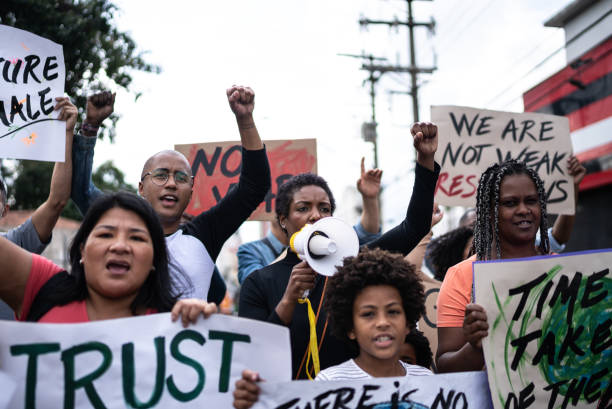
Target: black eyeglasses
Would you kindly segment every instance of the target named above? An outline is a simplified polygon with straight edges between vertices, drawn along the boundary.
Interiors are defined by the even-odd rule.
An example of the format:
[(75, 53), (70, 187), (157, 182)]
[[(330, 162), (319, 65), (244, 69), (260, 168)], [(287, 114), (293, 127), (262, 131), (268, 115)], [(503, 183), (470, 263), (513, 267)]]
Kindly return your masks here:
[[(170, 176), (170, 172), (167, 169), (159, 168), (152, 171), (146, 173), (142, 176), (141, 181), (143, 181), (146, 176), (150, 175), (152, 181), (155, 185), (162, 186), (166, 184)], [(184, 172), (178, 170), (173, 173), (173, 177), (176, 184), (188, 184), (193, 180), (193, 176), (190, 176)]]

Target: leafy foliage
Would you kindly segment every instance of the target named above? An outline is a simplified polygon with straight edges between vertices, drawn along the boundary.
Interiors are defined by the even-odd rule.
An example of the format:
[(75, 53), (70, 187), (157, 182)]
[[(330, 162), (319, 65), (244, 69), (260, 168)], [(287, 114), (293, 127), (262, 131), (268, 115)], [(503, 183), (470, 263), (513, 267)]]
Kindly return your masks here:
[[(16, 27), (39, 35), (62, 45), (66, 69), (65, 90), (79, 110), (80, 117), (84, 120), (87, 95), (102, 89), (108, 89), (111, 84), (128, 90), (132, 80), (130, 73), (134, 70), (155, 73), (160, 73), (160, 68), (145, 61), (142, 52), (138, 52), (134, 40), (126, 33), (119, 31), (114, 25), (113, 16), (119, 9), (108, 0), (1, 0), (0, 5), (0, 24)], [(47, 199), (53, 164), (29, 161), (20, 161), (17, 165), (13, 182), (8, 188), (15, 200), (16, 209), (34, 209)], [(124, 182), (122, 172), (114, 167), (111, 162), (106, 162), (93, 177), (97, 184), (104, 190), (128, 189), (135, 191), (133, 187)], [(113, 114), (109, 117), (111, 123), (100, 132), (100, 138), (107, 137), (112, 141), (114, 137), (114, 128), (120, 115)], [(67, 217), (80, 218), (79, 213), (71, 202), (62, 215)], [(100, 175), (97, 181), (95, 175)]]
[[(29, 31), (62, 45), (66, 69), (66, 79), (65, 90), (79, 109), (80, 114), (83, 119), (88, 93), (106, 88), (102, 78), (106, 78), (118, 86), (128, 89), (132, 81), (131, 70), (159, 73), (161, 69), (157, 66), (147, 63), (143, 58), (143, 53), (136, 50), (136, 44), (127, 33), (121, 32), (113, 26), (113, 15), (119, 10), (108, 0), (1, 0), (0, 5), (0, 23)], [(112, 140), (114, 136), (113, 130), (119, 115), (113, 114), (110, 118), (113, 125), (100, 135), (106, 135)]]
[[(53, 168), (53, 164), (48, 162), (26, 161), (21, 161), (17, 166), (16, 172), (18, 175), (14, 183), (15, 188), (13, 196), (15, 204), (13, 208), (19, 210), (27, 210), (36, 208), (46, 200), (48, 196)], [(125, 176), (123, 172), (114, 166), (113, 161), (108, 161), (98, 167), (98, 169), (91, 175), (95, 185), (105, 192), (124, 190), (136, 193), (136, 188), (125, 181)], [(62, 213), (62, 216), (77, 220), (81, 220), (82, 216), (71, 200)], [(11, 195), (11, 190), (9, 187), (9, 195)]]
[(115, 192), (121, 190), (128, 191), (136, 194), (136, 189), (131, 185), (125, 182), (125, 176), (123, 172), (114, 166), (113, 162), (109, 160), (100, 165), (97, 170), (93, 173), (92, 178), (95, 185), (102, 190)]

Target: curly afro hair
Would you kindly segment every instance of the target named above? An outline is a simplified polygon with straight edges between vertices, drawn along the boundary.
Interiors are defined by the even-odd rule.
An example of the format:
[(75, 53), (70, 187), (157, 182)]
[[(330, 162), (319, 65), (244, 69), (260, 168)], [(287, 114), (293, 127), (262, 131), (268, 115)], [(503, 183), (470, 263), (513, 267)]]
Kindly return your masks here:
[(397, 289), (402, 299), (402, 303), (408, 326), (415, 324), (424, 312), (424, 292), (423, 287), (412, 265), (401, 256), (377, 248), (373, 249), (363, 248), (356, 257), (345, 257), (342, 267), (338, 267), (337, 273), (329, 279), (326, 295), (326, 309), (333, 335), (349, 344), (354, 351), (358, 350), (357, 342), (349, 338), (348, 334), (353, 328), (353, 305), (357, 296), (368, 286), (388, 285)]
[(473, 229), (468, 226), (457, 228), (431, 240), (426, 256), (433, 269), (434, 278), (440, 281), (443, 281), (446, 273), (449, 268), (462, 261), (465, 247), (469, 241), (473, 236)]
[(336, 206), (334, 197), (325, 179), (317, 175), (310, 173), (302, 173), (292, 177), (280, 186), (277, 193), (275, 204), (275, 209), (277, 220), (280, 224), (280, 216), (288, 217), (291, 202), (295, 193), (303, 187), (312, 185), (317, 186), (323, 189), (329, 197), (331, 208), (331, 213), (334, 213)]
[(429, 340), (425, 337), (424, 333), (415, 328), (412, 328), (409, 334), (406, 336), (405, 343), (411, 344), (414, 349), (416, 357), (416, 363), (414, 364), (430, 369), (433, 362), (433, 354), (431, 350)]

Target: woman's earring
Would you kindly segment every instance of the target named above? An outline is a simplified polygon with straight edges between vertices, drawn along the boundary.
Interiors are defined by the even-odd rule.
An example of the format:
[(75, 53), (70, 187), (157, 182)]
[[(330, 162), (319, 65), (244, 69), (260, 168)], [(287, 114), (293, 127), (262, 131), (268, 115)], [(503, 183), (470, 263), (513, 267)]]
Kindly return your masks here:
[(83, 261), (82, 257), (79, 261), (79, 264), (82, 265), (83, 265)]

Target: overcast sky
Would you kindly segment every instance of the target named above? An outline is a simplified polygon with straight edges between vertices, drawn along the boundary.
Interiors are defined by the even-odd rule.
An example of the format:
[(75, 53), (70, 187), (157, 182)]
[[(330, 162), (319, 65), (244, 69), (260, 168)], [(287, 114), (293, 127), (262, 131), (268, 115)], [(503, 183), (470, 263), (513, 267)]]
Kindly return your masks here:
[[(364, 53), (387, 58), (390, 63), (408, 65), (408, 36), (406, 27), (370, 26), (365, 30), (357, 23), (361, 16), (377, 20), (406, 19), (406, 0), (292, 0), (156, 1), (124, 1), (115, 2), (121, 8), (115, 19), (120, 30), (129, 31), (141, 50), (148, 50), (147, 60), (163, 68), (160, 75), (136, 73), (132, 88), (143, 93), (136, 103), (133, 95), (119, 92), (115, 109), (123, 118), (118, 122), (116, 144), (100, 143), (96, 149), (95, 166), (109, 159), (126, 172), (129, 183), (136, 184), (145, 158), (160, 150), (172, 148), (174, 144), (235, 140), (240, 138), (224, 90), (234, 83), (252, 86), (256, 93), (255, 119), (263, 139), (317, 138), (319, 173), (328, 180), (340, 203), (358, 177), (360, 156), (366, 156), (369, 166), (373, 165), (372, 146), (361, 140), (360, 127), (371, 115), (368, 88), (362, 86), (368, 72), (360, 70), (361, 60), (336, 55), (340, 53), (360, 54)], [(427, 67), (437, 64), (435, 74), (420, 76), (420, 120), (428, 120), (430, 105), (459, 105), (500, 110), (523, 111), (521, 94), (565, 65), (565, 51), (559, 52), (545, 64), (532, 71), (536, 65), (564, 45), (564, 30), (544, 27), (543, 23), (567, 4), (568, 0), (438, 0), (413, 2), (416, 21), (436, 20), (435, 35), (422, 28), (416, 28), (417, 65)], [(377, 86), (377, 118), (379, 125), (379, 163), (384, 172), (384, 217), (387, 228), (402, 218), (410, 193), (413, 156), (409, 126), (413, 120), (410, 97), (389, 91), (407, 91), (409, 82), (408, 74), (384, 74)]]

